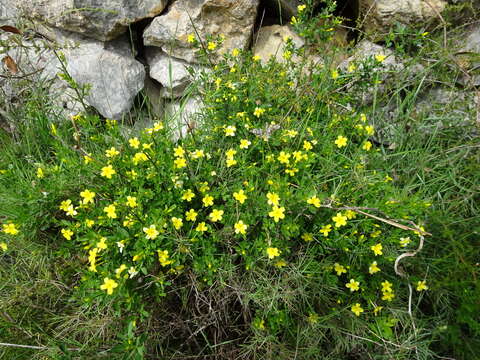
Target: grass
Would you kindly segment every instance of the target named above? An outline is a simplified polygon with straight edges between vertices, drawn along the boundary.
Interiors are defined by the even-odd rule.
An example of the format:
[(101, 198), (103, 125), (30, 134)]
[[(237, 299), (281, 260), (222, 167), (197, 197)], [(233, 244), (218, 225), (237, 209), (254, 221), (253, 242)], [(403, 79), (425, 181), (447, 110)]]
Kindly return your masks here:
[[(11, 220), (21, 225), (21, 233), (0, 256), (0, 342), (38, 347), (34, 349), (0, 345), (0, 359), (130, 358), (303, 359), (411, 359), (476, 359), (480, 351), (480, 300), (478, 253), (479, 246), (480, 162), (477, 110), (468, 103), (474, 100), (467, 94), (464, 100), (419, 112), (416, 106), (418, 99), (439, 84), (457, 91), (455, 83), (460, 71), (451, 61), (451, 53), (442, 47), (443, 34), (440, 28), (418, 47), (416, 33), (403, 30), (392, 35), (392, 48), (425, 67), (412, 78), (396, 80), (386, 94), (378, 94), (374, 104), (363, 103), (343, 90), (332, 97), (326, 92), (321, 95), (340, 103), (351, 103), (374, 120), (375, 128), (387, 129), (376, 138), (378, 150), (369, 162), (370, 169), (392, 176), (399, 197), (425, 199), (432, 206), (413, 209), (432, 236), (426, 238), (424, 249), (416, 256), (402, 262), (405, 272), (416, 280), (419, 274), (426, 274), (430, 290), (413, 294), (413, 321), (407, 311), (408, 289), (404, 282), (400, 287), (397, 304), (388, 310), (388, 315), (373, 319), (348, 316), (347, 305), (335, 300), (342, 297), (342, 291), (317, 257), (328, 256), (328, 251), (306, 246), (297, 247), (298, 255), (287, 267), (274, 270), (260, 266), (251, 272), (244, 272), (241, 261), (233, 261), (219, 269), (212, 283), (206, 283), (193, 271), (177, 277), (172, 287), (143, 294), (143, 321), (117, 336), (129, 314), (120, 313), (115, 302), (96, 300), (84, 302), (89, 293), (81, 287), (83, 274), (80, 270), (87, 262), (84, 254), (66, 243), (59, 235), (59, 203), (96, 181), (80, 167), (71, 167), (82, 157), (73, 134), (78, 130), (69, 122), (61, 122), (46, 105), (47, 93), (33, 84), (22, 105), (9, 115), (15, 119), (15, 132), (0, 134), (0, 169), (8, 170), (0, 175), (0, 221)], [(82, 147), (96, 155), (112, 140), (104, 123), (94, 121), (81, 126)], [(321, 169), (329, 175), (327, 185), (339, 189), (358, 173), (340, 168), (333, 158), (328, 158)], [(61, 159), (59, 171), (46, 182), (40, 182), (36, 175), (37, 166), (56, 164)], [(301, 96), (294, 93), (282, 100), (287, 107), (301, 102)], [(373, 176), (365, 178), (357, 192), (368, 194)], [(60, 143), (51, 134), (51, 123), (57, 124)], [(352, 254), (352, 266), (362, 260)], [(395, 109), (393, 118), (385, 111), (389, 107)], [(132, 346), (128, 352), (120, 345), (126, 342)], [(138, 287), (155, 287), (149, 282)], [(268, 94), (274, 102), (276, 93)], [(258, 85), (251, 79), (253, 89)]]

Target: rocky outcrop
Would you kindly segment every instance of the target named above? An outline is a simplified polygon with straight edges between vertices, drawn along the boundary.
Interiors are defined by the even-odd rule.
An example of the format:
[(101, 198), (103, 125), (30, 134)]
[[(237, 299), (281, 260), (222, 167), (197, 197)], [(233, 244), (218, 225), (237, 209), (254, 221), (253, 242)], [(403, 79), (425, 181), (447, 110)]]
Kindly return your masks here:
[(407, 25), (423, 24), (432, 20), (439, 18), (438, 14), (442, 12), (446, 5), (446, 1), (442, 0), (359, 0), (359, 7), (361, 23), (366, 32), (371, 33), (379, 32), (380, 33), (388, 33), (390, 29), (394, 27), (397, 22)]
[(246, 48), (250, 40), (260, 0), (195, 0), (177, 0), (171, 6), (166, 14), (156, 17), (144, 32), (143, 36), (145, 45), (158, 47), (162, 48), (165, 53), (188, 62), (198, 62), (197, 51), (189, 41), (189, 35), (193, 34), (203, 42), (207, 41), (208, 36), (214, 37), (223, 36), (223, 41), (215, 50), (216, 55), (212, 55), (212, 59), (235, 48), (242, 49)]
[(26, 14), (31, 17), (37, 18), (57, 28), (81, 34), (88, 37), (103, 41), (113, 40), (120, 35), (125, 32), (129, 25), (143, 19), (153, 17), (161, 13), (167, 5), (168, 0), (144, 0), (140, 1), (132, 0), (17, 0), (16, 5), (22, 11)]

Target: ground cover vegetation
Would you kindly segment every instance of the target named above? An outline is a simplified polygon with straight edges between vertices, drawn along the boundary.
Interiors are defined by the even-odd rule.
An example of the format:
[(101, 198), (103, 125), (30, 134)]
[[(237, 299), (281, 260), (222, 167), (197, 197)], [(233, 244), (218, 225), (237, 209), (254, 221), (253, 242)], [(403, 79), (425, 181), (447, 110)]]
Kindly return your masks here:
[[(421, 93), (440, 83), (452, 89), (462, 69), (454, 66), (444, 40), (455, 34), (455, 23), (435, 28), (397, 28), (385, 40), (394, 53), (424, 66), (420, 72), (389, 85), (386, 91), (380, 91), (386, 71), (384, 55), (372, 56), (340, 70), (331, 65), (337, 50), (313, 65), (304, 50), (295, 48), (287, 37), (283, 63), (272, 61), (264, 64), (249, 52), (235, 49), (207, 72), (199, 74), (190, 94), (200, 94), (206, 106), (197, 119), (189, 122), (187, 135), (174, 143), (168, 121), (157, 120), (139, 131), (86, 111), (66, 121), (57, 118), (40, 84), (32, 84), (21, 105), (7, 115), (16, 122), (1, 134), (0, 184), (0, 338), (2, 343), (31, 345), (37, 348), (0, 346), (0, 356), (5, 359), (136, 358), (300, 359), (475, 359), (480, 350), (480, 334), (478, 273), (480, 156), (475, 110), (470, 110), (471, 121), (454, 117), (449, 106), (418, 113), (415, 103)], [(330, 41), (333, 28), (339, 24), (333, 1), (315, 11), (307, 2), (291, 23), (313, 48)], [(189, 42), (207, 57), (218, 48), (222, 38), (199, 39), (192, 32)], [(381, 104), (394, 104), (398, 110), (393, 120), (385, 120)], [(373, 103), (359, 101), (364, 92), (373, 93)], [(138, 117), (151, 117), (147, 110), (139, 109)]]

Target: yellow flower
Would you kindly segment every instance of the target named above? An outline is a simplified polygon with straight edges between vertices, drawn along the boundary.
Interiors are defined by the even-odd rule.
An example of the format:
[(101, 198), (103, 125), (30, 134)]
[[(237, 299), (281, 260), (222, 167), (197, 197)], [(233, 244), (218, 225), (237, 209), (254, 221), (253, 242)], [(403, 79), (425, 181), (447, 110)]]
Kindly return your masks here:
[(298, 13), (299, 13), (303, 12), (306, 8), (306, 5), (304, 4), (302, 5), (298, 5), (297, 8)]
[(301, 238), (305, 241), (308, 242), (312, 241), (313, 239), (313, 235), (309, 233), (304, 233)]
[(280, 197), (276, 193), (272, 193), (268, 192), (266, 196), (268, 200), (268, 204), (274, 206), (278, 206), (279, 204)]
[(379, 267), (378, 268), (377, 263), (375, 260), (369, 267), (369, 272), (370, 274), (374, 274), (381, 271)]
[(113, 290), (118, 287), (118, 283), (114, 280), (107, 277), (105, 277), (104, 280), (104, 282), (100, 287), (101, 290), (106, 290), (107, 294), (109, 295), (113, 294)]
[(62, 210), (66, 212), (68, 211), (68, 209), (72, 204), (71, 200), (69, 199), (62, 201), (59, 207)]
[(191, 209), (185, 213), (186, 217), (186, 220), (194, 222), (195, 221), (198, 214), (194, 209)]
[(6, 234), (15, 235), (19, 233), (19, 230), (17, 229), (15, 224), (11, 223), (7, 224), (3, 224), (3, 227), (2, 231), (6, 233)]
[(242, 139), (240, 142), (240, 146), (238, 146), (242, 149), (248, 149), (248, 148), (251, 144), (251, 142), (250, 141), (246, 139)]
[(73, 206), (74, 205), (71, 205), (67, 208), (66, 213), (68, 216), (72, 216), (72, 217), (78, 214), (77, 213), (77, 212)]
[(232, 55), (233, 57), (237, 57), (240, 53), (240, 52), (238, 48), (234, 48), (232, 51)]
[(185, 201), (190, 202), (195, 196), (194, 192), (190, 189), (188, 189), (183, 193), (182, 198), (182, 200), (187, 200)]
[(194, 151), (193, 151), (191, 155), (193, 159), (197, 159), (202, 158), (206, 155), (205, 154), (203, 150), (196, 150)]
[(335, 227), (337, 228), (343, 226), (347, 224), (347, 216), (345, 216), (341, 213), (337, 213), (336, 216), (332, 217), (332, 219), (335, 223)]
[(331, 73), (331, 77), (334, 81), (335, 80), (339, 77), (339, 72), (337, 70), (333, 70)]
[(178, 158), (174, 160), (175, 167), (179, 169), (186, 167), (187, 163), (185, 158)]
[(185, 153), (185, 149), (184, 151), (183, 147), (179, 146), (175, 148), (174, 149), (174, 156), (177, 157), (181, 158), (184, 157)]
[(74, 233), (69, 229), (61, 229), (61, 233), (67, 240), (71, 240), (71, 238)]
[(225, 135), (225, 136), (229, 136), (231, 137), (235, 136), (236, 131), (236, 127), (231, 125), (229, 126), (228, 126), (224, 129)]
[(359, 303), (354, 304), (351, 308), (351, 310), (356, 316), (360, 316), (361, 313), (365, 311), (364, 310)]
[(338, 263), (335, 263), (334, 265), (334, 269), (337, 274), (337, 276), (341, 276), (343, 274), (341, 273), (345, 273), (347, 272), (346, 268), (342, 265)]
[(381, 243), (376, 243), (378, 244), (373, 245), (370, 247), (372, 251), (373, 251), (375, 256), (382, 255), (383, 255), (382, 248), (383, 250), (383, 247)]
[(5, 252), (6, 251), (8, 250), (8, 247), (6, 243), (4, 242), (0, 242), (0, 249)]
[(169, 260), (169, 254), (168, 250), (158, 250), (157, 252), (159, 257), (159, 261), (162, 266), (164, 267), (174, 262), (171, 260)]
[(373, 126), (369, 125), (367, 125), (366, 127), (365, 125), (365, 130), (367, 134), (367, 135), (371, 136), (374, 135), (375, 131)]
[(392, 291), (392, 286), (393, 284), (386, 280), (381, 283), (382, 287), (381, 291), (384, 292), (392, 292), (393, 290)]
[(335, 141), (335, 145), (336, 144), (338, 148), (345, 147), (347, 144), (347, 138), (341, 135), (339, 135)]
[(381, 299), (384, 300), (388, 301), (392, 301), (395, 296), (396, 295), (392, 292), (384, 292)]
[(372, 145), (373, 144), (369, 141), (365, 141), (365, 142), (362, 147), (363, 150), (369, 151), (371, 149)]
[(355, 211), (349, 209), (345, 211), (345, 217), (346, 215), (349, 220), (351, 219), (355, 219), (356, 218), (356, 214)]
[(106, 178), (111, 179), (114, 174), (116, 174), (116, 172), (113, 168), (112, 165), (108, 165), (108, 166), (102, 168), (101, 172), (101, 176)]
[(428, 289), (428, 285), (427, 287), (426, 282), (425, 280), (423, 281), (418, 281), (417, 284), (416, 290), (419, 291), (429, 290)]
[(136, 197), (128, 196), (127, 195), (127, 200), (126, 202), (127, 206), (132, 207), (130, 208), (134, 208), (138, 206), (137, 199)]
[(312, 143), (306, 140), (303, 143), (303, 149), (307, 151), (311, 150), (313, 147)]
[(401, 237), (399, 243), (400, 241), (400, 246), (403, 247), (407, 247), (408, 245), (411, 241), (410, 237)]
[(253, 113), (253, 115), (257, 117), (258, 118), (264, 114), (266, 110), (262, 108), (256, 107)]
[(188, 35), (187, 40), (188, 43), (194, 43), (195, 41), (195, 35), (192, 33)]
[(183, 225), (183, 220), (181, 218), (173, 217), (172, 216), (171, 220), (176, 230), (179, 230)]
[(247, 198), (247, 197), (244, 192), (244, 190), (239, 190), (238, 192), (234, 192), (233, 195), (234, 199), (243, 204)]
[(253, 61), (256, 62), (260, 61), (261, 59), (261, 57), (257, 55), (254, 55), (252, 58)]
[(248, 225), (246, 224), (244, 224), (242, 220), (240, 220), (234, 225), (235, 233), (238, 234), (246, 234), (246, 229), (247, 231)]
[(84, 155), (84, 164), (88, 164), (93, 161), (93, 157), (92, 159), (91, 154), (87, 155)]
[(44, 177), (44, 173), (43, 169), (39, 167), (38, 169), (37, 167), (37, 178), (42, 179)]
[(307, 203), (316, 207), (317, 208), (319, 208), (321, 205), (320, 199), (316, 196), (313, 196), (308, 199), (307, 198)]
[(215, 42), (210, 41), (209, 43), (208, 41), (207, 49), (211, 51), (215, 50), (215, 49), (217, 46)]
[(374, 311), (374, 315), (377, 316), (377, 314), (384, 308), (381, 306), (374, 306), (374, 310), (372, 311)]
[(118, 155), (119, 155), (119, 151), (117, 151), (115, 147), (111, 147), (110, 149), (106, 150), (106, 157), (112, 158)]
[(213, 209), (213, 210), (209, 215), (210, 218), (212, 222), (214, 222), (221, 221), (223, 217), (224, 212), (223, 210)]
[(199, 232), (203, 232), (202, 233), (208, 230), (208, 229), (205, 222), (200, 222), (202, 223), (199, 223), (195, 230)]
[(137, 149), (139, 148), (140, 144), (140, 142), (137, 137), (135, 137), (130, 139), (129, 140), (129, 144), (132, 148)]
[(291, 176), (294, 176), (299, 170), (297, 168), (293, 168), (291, 169), (285, 169), (285, 173)]
[(106, 239), (107, 241), (106, 237), (101, 237), (100, 241), (98, 243), (97, 241), (96, 248), (97, 246), (99, 253), (102, 250), (104, 250), (108, 248), (108, 245), (106, 243)]
[(120, 278), (122, 272), (126, 270), (127, 268), (127, 266), (125, 264), (121, 264), (121, 266), (115, 270), (116, 277), (119, 278)]
[(138, 163), (147, 161), (148, 159), (147, 155), (143, 152), (138, 152), (133, 156), (132, 161), (135, 164), (133, 165), (138, 165)]
[(87, 219), (85, 222), (87, 227), (90, 228), (94, 225), (95, 221), (90, 219)]
[(277, 268), (281, 268), (287, 266), (287, 263), (283, 260), (279, 259), (281, 260), (277, 260), (274, 264), (274, 266), (279, 267)]
[(354, 63), (350, 63), (348, 67), (347, 71), (350, 73), (356, 70), (356, 65)]
[(291, 155), (290, 154), (283, 151), (281, 151), (277, 159), (278, 159), (279, 162), (283, 164), (289, 164), (289, 160)]
[(146, 238), (149, 239), (153, 240), (154, 239), (159, 235), (159, 231), (157, 230), (155, 225), (151, 225), (148, 227), (144, 227), (143, 230), (146, 234)]
[(225, 154), (226, 154), (227, 159), (233, 159), (234, 155), (238, 152), (237, 151), (233, 149), (228, 149), (230, 150), (227, 150)]
[(272, 259), (276, 257), (280, 256), (281, 252), (278, 248), (268, 247), (266, 250), (267, 254), (269, 259)]
[(113, 219), (117, 218), (116, 209), (115, 205), (114, 204), (110, 204), (109, 206), (104, 207), (103, 211), (107, 214), (107, 217)]
[(214, 203), (213, 199), (214, 200), (213, 196), (209, 195), (205, 195), (202, 200), (204, 208), (205, 207), (212, 206)]
[(329, 232), (333, 231), (332, 230), (332, 226), (331, 224), (327, 224), (327, 225), (322, 226), (322, 228), (318, 231), (324, 235), (324, 237), (328, 237)]
[(94, 203), (95, 192), (89, 191), (91, 190), (86, 189), (80, 193), (80, 195), (83, 199), (82, 202), (83, 204)]
[(353, 279), (350, 279), (349, 283), (346, 284), (346, 287), (350, 289), (351, 292), (358, 291), (360, 289), (359, 282)]
[(377, 54), (376, 56), (375, 54), (375, 59), (380, 63), (381, 63), (385, 60), (386, 56), (382, 54)]
[(226, 160), (226, 164), (228, 168), (229, 167), (233, 166), (237, 164), (237, 161), (234, 159), (230, 158)]
[(292, 16), (291, 21), (290, 19), (290, 24), (294, 25), (297, 24), (297, 20), (295, 16)]
[(283, 207), (279, 207), (275, 205), (272, 207), (272, 211), (270, 211), (268, 215), (273, 218), (274, 218), (274, 221), (277, 222), (281, 219), (284, 219), (285, 217), (285, 213), (284, 215), (285, 208)]

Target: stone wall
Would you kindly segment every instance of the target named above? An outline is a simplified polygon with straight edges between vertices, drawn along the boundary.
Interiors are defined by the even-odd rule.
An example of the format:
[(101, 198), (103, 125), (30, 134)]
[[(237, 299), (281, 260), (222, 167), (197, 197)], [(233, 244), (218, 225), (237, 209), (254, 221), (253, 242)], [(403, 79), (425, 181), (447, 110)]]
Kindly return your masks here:
[[(50, 81), (54, 99), (67, 115), (76, 113), (82, 108), (81, 104), (73, 102), (67, 84), (56, 75), (63, 70), (57, 56), (53, 50), (54, 44), (63, 48), (68, 72), (78, 84), (91, 86), (86, 102), (106, 118), (120, 119), (129, 112), (138, 93), (144, 89), (156, 104), (155, 109), (160, 117), (164, 108), (174, 109), (178, 98), (182, 97), (192, 79), (188, 67), (200, 68), (197, 51), (191, 45), (189, 37), (192, 33), (203, 42), (210, 37), (222, 36), (224, 40), (216, 53), (220, 55), (235, 49), (250, 49), (266, 61), (273, 55), (281, 61), (283, 38), (286, 34), (292, 38), (297, 46), (304, 46), (304, 42), (284, 20), (296, 14), (300, 0), (153, 0), (22, 0), (12, 1), (0, 0), (0, 24), (17, 25), (24, 17), (33, 20), (41, 37), (30, 37), (26, 41), (34, 48), (36, 43), (47, 38), (51, 45), (41, 52), (30, 52), (27, 57), (30, 64), (23, 63), (21, 51), (3, 47), (0, 52), (4, 59), (7, 55), (17, 64), (20, 75), (33, 71), (44, 80)], [(387, 32), (396, 22), (412, 24), (439, 20), (446, 3), (444, 0), (375, 0), (339, 1), (339, 8), (354, 7), (347, 12), (359, 14), (358, 25), (368, 33)], [(378, 50), (363, 41), (360, 47)], [(11, 34), (3, 31), (0, 39), (6, 40)], [(274, 24), (260, 22), (266, 18), (273, 19)], [(12, 70), (4, 66), (3, 72), (8, 75)], [(254, 31), (258, 31), (258, 36), (253, 37)], [(212, 55), (211, 62), (217, 60)], [(349, 35), (340, 35), (345, 39)], [(7, 86), (4, 80), (1, 86)]]

